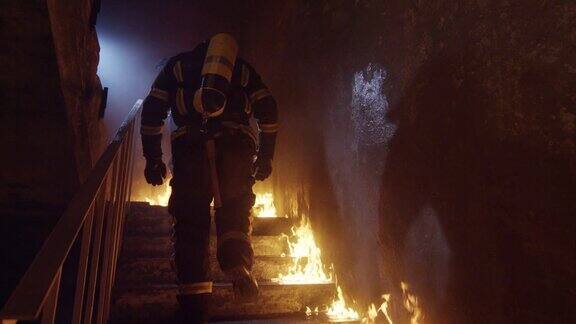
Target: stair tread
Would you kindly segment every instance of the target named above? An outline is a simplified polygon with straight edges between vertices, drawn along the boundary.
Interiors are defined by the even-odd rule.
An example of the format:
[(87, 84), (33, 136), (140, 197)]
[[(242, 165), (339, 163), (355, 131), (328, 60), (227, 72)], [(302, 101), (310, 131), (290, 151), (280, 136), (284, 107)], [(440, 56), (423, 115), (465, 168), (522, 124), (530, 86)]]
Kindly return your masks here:
[[(155, 237), (151, 237), (140, 235), (135, 236), (126, 236), (123, 242), (122, 251), (123, 255), (138, 257), (166, 257), (172, 255), (172, 241), (170, 235)], [(288, 252), (288, 246), (285, 239), (280, 236), (253, 236), (251, 240), (255, 255), (280, 255)], [(216, 237), (212, 236), (210, 242), (210, 252), (215, 254), (217, 242)]]
[[(120, 260), (118, 267), (118, 274), (116, 284), (118, 289), (122, 289), (126, 286), (132, 286), (137, 285), (148, 286), (156, 284), (167, 284), (176, 282), (176, 274), (171, 264), (172, 259), (168, 257), (152, 258), (129, 258), (125, 257)], [(257, 280), (263, 280), (275, 278), (284, 270), (293, 263), (294, 258), (277, 256), (255, 256), (255, 261), (252, 273)], [(209, 261), (211, 278), (216, 282), (228, 282), (227, 278), (221, 270), (215, 256), (211, 256)]]
[[(132, 202), (130, 212), (126, 219), (123, 245), (120, 255), (114, 293), (114, 299), (111, 319), (111, 323), (158, 323), (173, 320), (177, 306), (176, 295), (178, 291), (175, 272), (171, 264), (173, 247), (170, 236), (173, 230), (173, 220), (166, 207), (154, 206), (141, 202)], [(321, 305), (326, 304), (332, 299), (336, 290), (333, 283), (303, 284), (281, 285), (271, 280), (293, 263), (293, 258), (281, 255), (287, 252), (287, 244), (280, 234), (289, 232), (294, 223), (294, 219), (284, 218), (254, 218), (253, 223), (253, 231), (252, 240), (255, 253), (255, 262), (253, 272), (260, 285), (261, 294), (256, 302), (248, 303), (240, 303), (234, 300), (232, 287), (220, 270), (216, 258), (216, 239), (213, 225), (210, 246), (210, 270), (214, 284), (212, 298), (212, 320), (223, 320), (219, 323), (302, 323), (305, 306)]]
[[(169, 235), (173, 224), (172, 216), (168, 212), (167, 207), (159, 206), (152, 206), (145, 202), (131, 202), (130, 211), (126, 219), (126, 235)], [(252, 221), (253, 232), (251, 233), (255, 236), (268, 235), (279, 235), (283, 233), (289, 233), (291, 227), (295, 224), (296, 220), (292, 218), (283, 217), (265, 218), (254, 217)]]
[(264, 324), (268, 323), (275, 324), (302, 324), (319, 323), (323, 323), (323, 321), (307, 320), (309, 319), (302, 318), (302, 316), (294, 316), (288, 317), (284, 317), (278, 318), (254, 319), (250, 320), (251, 319), (239, 320), (214, 320), (210, 321), (211, 323), (228, 324)]
[[(239, 303), (233, 299), (232, 284), (214, 284), (211, 304), (212, 318), (226, 318), (274, 316), (279, 316), (283, 314), (292, 314), (301, 313), (309, 305), (326, 305), (333, 297), (335, 289), (334, 283), (316, 284), (300, 284), (282, 285), (270, 282), (260, 282), (260, 288), (261, 294), (256, 302), (244, 303)], [(116, 296), (113, 310), (114, 318), (119, 321), (129, 319), (134, 320), (138, 317), (148, 319), (152, 317), (168, 317), (175, 312), (177, 307), (176, 296), (178, 289), (176, 285), (159, 285), (146, 289), (136, 288), (122, 292)]]

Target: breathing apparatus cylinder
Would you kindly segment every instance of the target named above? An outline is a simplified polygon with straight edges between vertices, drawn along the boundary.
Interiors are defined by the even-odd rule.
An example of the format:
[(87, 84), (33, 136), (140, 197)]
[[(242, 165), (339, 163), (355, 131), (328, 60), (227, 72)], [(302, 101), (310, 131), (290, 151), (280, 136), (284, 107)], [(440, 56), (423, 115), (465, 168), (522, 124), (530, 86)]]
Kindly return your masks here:
[(201, 87), (195, 92), (193, 105), (196, 111), (197, 111), (207, 118), (219, 116), (224, 110), (236, 59), (238, 50), (238, 46), (236, 40), (230, 35), (225, 33), (221, 33), (213, 36), (210, 40), (204, 61), (202, 71), (202, 80)]

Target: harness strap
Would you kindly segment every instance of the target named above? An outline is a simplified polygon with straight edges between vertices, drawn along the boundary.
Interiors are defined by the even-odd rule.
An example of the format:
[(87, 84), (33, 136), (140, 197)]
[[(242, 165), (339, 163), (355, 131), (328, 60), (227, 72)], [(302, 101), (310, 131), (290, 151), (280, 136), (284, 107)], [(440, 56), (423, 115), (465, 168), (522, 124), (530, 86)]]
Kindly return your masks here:
[[(253, 129), (249, 126), (234, 122), (230, 121), (225, 121), (221, 124), (225, 128), (236, 130), (245, 134), (249, 136), (252, 141), (253, 141), (255, 146), (257, 142), (257, 137)], [(194, 128), (188, 126), (180, 127), (171, 133), (171, 140), (173, 141), (178, 138), (184, 135), (190, 131), (194, 131)], [(221, 132), (215, 135), (215, 137), (221, 136)]]

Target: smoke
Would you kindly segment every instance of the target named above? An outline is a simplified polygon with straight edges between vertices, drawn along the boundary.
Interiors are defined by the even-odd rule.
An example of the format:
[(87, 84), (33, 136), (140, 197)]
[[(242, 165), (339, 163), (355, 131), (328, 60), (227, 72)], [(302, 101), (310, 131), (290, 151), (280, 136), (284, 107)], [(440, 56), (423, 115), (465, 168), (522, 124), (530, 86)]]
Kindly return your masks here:
[[(112, 137), (125, 117), (138, 99), (144, 99), (156, 75), (160, 70), (159, 63), (166, 54), (144, 42), (140, 42), (130, 34), (121, 34), (112, 32), (114, 26), (103, 24), (98, 31), (101, 50), (98, 70), (103, 86), (108, 87), (108, 99), (104, 122), (108, 132), (107, 137)], [(135, 156), (133, 174), (132, 192), (133, 196), (153, 196), (155, 192), (153, 187), (146, 184), (143, 174), (145, 162), (142, 156), (141, 143), (137, 135), (135, 143)], [(166, 157), (169, 152), (169, 138), (168, 133), (164, 131), (163, 148)], [(139, 133), (139, 122), (134, 132)]]
[(98, 73), (101, 79), (103, 86), (108, 87), (108, 95), (107, 110), (105, 114), (104, 121), (110, 133), (108, 135), (113, 135), (121, 122), (137, 100), (145, 97), (156, 72), (153, 61), (155, 59), (158, 61), (154, 54), (143, 49), (142, 44), (135, 44), (118, 36), (99, 32), (100, 50), (100, 63), (98, 69)]

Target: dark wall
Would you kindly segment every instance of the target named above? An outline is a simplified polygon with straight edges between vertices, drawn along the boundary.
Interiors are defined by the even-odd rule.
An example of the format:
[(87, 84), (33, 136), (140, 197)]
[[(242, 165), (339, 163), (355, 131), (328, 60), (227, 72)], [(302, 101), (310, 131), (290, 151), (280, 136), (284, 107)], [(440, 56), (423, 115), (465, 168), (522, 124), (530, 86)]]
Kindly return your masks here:
[(347, 290), (360, 301), (374, 300), (384, 291), (398, 292), (399, 281), (407, 281), (419, 297), (428, 321), (440, 323), (522, 323), (569, 322), (575, 319), (574, 305), (575, 202), (575, 86), (576, 5), (561, 1), (352, 1), (292, 1), (281, 3), (252, 3), (259, 14), (253, 15), (248, 38), (253, 44), (251, 59), (263, 70), (280, 102), (282, 124), (275, 180), (283, 190), (298, 191), (300, 186), (308, 187), (311, 216), (328, 257), (332, 259)]
[(0, 41), (3, 45), (0, 54), (0, 176), (0, 245), (4, 265), (1, 277), (0, 304), (3, 304), (69, 202), (87, 176), (102, 150), (106, 139), (100, 133), (101, 126), (98, 114), (100, 104), (101, 88), (96, 72), (98, 61), (98, 41), (90, 18), (93, 14), (92, 1), (1, 1), (0, 6)]

